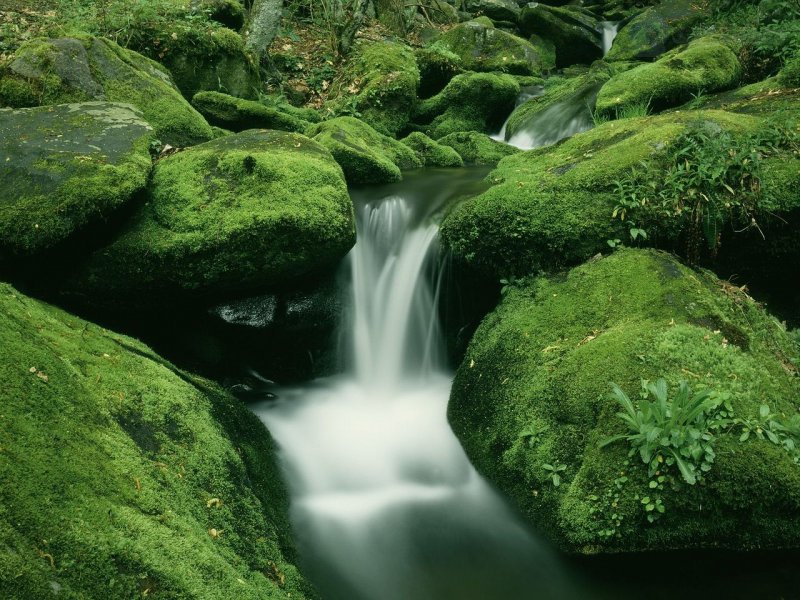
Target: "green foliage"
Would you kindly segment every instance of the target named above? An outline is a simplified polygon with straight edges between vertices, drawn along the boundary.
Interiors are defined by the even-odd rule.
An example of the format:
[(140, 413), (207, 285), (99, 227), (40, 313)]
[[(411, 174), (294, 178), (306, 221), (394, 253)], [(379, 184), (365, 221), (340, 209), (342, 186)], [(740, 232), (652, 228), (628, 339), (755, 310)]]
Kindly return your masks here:
[(686, 238), (689, 258), (696, 261), (700, 254), (700, 241), (704, 239), (713, 254), (721, 244), (723, 227), (728, 222), (738, 231), (750, 228), (760, 230), (758, 220), (770, 202), (771, 190), (765, 189), (762, 180), (762, 162), (765, 158), (787, 150), (793, 152), (800, 148), (800, 137), (790, 124), (774, 119), (754, 133), (747, 135), (737, 135), (707, 123), (692, 127), (678, 137), (661, 156), (642, 162), (625, 176), (615, 181), (617, 202), (611, 217), (628, 223), (631, 239), (647, 238), (646, 228), (652, 225), (663, 230), (665, 221), (683, 231)]
[(615, 107), (613, 113), (603, 112), (590, 108), (592, 115), (592, 119), (595, 126), (600, 125), (609, 121), (623, 119), (644, 117), (649, 115), (651, 111), (650, 100), (639, 102), (624, 105), (620, 107)]
[(714, 437), (712, 430), (718, 429), (730, 410), (729, 395), (715, 393), (705, 388), (693, 393), (685, 379), (679, 382), (677, 393), (670, 400), (665, 379), (659, 379), (655, 382), (642, 381), (643, 392), (636, 406), (618, 385), (612, 383), (613, 397), (624, 409), (617, 414), (628, 427), (628, 433), (613, 436), (601, 441), (600, 448), (621, 440), (627, 440), (631, 446), (629, 457), (637, 454), (648, 467), (648, 474), (651, 478), (661, 469), (676, 464), (686, 484), (693, 485), (702, 477), (702, 473), (710, 470), (715, 458), (713, 447)]
[(561, 484), (561, 473), (567, 470), (567, 465), (557, 462), (552, 465), (548, 463), (543, 463), (542, 467), (548, 474), (551, 480), (554, 487), (559, 487)]
[(757, 417), (744, 419), (735, 419), (734, 424), (741, 427), (742, 432), (739, 438), (740, 442), (746, 442), (752, 437), (762, 440), (766, 440), (785, 449), (796, 464), (800, 465), (800, 414), (795, 414), (788, 418), (773, 413), (767, 404), (762, 404), (759, 408), (759, 413)]

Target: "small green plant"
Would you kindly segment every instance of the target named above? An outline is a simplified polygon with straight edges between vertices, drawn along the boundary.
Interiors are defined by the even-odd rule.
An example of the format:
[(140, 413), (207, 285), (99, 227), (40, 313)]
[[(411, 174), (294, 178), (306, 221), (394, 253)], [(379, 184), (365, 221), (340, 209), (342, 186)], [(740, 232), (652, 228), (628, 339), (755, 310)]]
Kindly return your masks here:
[(762, 440), (767, 440), (784, 448), (790, 455), (796, 464), (800, 464), (800, 415), (796, 414), (788, 419), (784, 419), (779, 415), (773, 413), (768, 405), (762, 404), (759, 409), (759, 414), (757, 418), (743, 419), (736, 419), (733, 424), (741, 426), (742, 433), (739, 438), (739, 442), (746, 442), (752, 437)]
[(628, 432), (607, 438), (600, 443), (600, 448), (625, 439), (631, 446), (629, 456), (639, 455), (641, 459), (648, 467), (648, 474), (651, 478), (660, 470), (673, 465), (677, 466), (685, 482), (693, 486), (703, 474), (711, 469), (715, 456), (713, 448), (714, 438), (713, 431), (721, 427), (732, 412), (729, 401), (729, 395), (717, 393), (704, 389), (693, 392), (686, 381), (679, 382), (677, 393), (670, 400), (666, 380), (660, 379), (655, 382), (643, 380), (640, 401), (635, 405), (618, 385), (612, 384), (612, 396), (624, 409), (617, 414), (628, 427)]
[(598, 532), (601, 538), (621, 537), (620, 529), (624, 522), (624, 518), (620, 505), (623, 490), (628, 485), (629, 479), (626, 474), (630, 463), (627, 459), (624, 463), (624, 467), (619, 476), (614, 479), (610, 488), (606, 489), (602, 495), (591, 494), (587, 497), (591, 504), (589, 512), (600, 527)]
[(520, 432), (519, 437), (521, 439), (530, 447), (538, 445), (541, 440), (541, 436), (549, 429), (546, 425), (540, 425), (536, 423), (532, 423)]
[(553, 465), (546, 463), (542, 465), (543, 469), (549, 473), (552, 482), (555, 487), (559, 487), (561, 483), (561, 477), (560, 473), (564, 472), (568, 467), (564, 464), (563, 464), (557, 462)]

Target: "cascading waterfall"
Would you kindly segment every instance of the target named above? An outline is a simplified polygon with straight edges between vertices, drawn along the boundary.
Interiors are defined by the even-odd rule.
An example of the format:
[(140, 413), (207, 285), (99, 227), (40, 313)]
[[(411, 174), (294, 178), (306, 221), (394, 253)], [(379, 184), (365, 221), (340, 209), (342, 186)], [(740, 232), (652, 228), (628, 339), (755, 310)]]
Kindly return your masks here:
[[(268, 426), (279, 445), (292, 498), (292, 521), (304, 568), (326, 598), (356, 600), (488, 600), (507, 597), (568, 598), (572, 594), (549, 550), (541, 544), (474, 470), (446, 421), (446, 408), (452, 376), (442, 368), (443, 340), (437, 318), (437, 227), (433, 214), (438, 203), (431, 198), (443, 195), (440, 179), (419, 180), (414, 194), (397, 194), (357, 204), (358, 243), (350, 254), (352, 309), (342, 323), (353, 364), (343, 375), (279, 392), (279, 401), (266, 402), (253, 408)], [(416, 194), (423, 202), (409, 199)]]
[(601, 29), (603, 45), (603, 56), (607, 55), (618, 32), (619, 22), (603, 21), (605, 22), (601, 22)]

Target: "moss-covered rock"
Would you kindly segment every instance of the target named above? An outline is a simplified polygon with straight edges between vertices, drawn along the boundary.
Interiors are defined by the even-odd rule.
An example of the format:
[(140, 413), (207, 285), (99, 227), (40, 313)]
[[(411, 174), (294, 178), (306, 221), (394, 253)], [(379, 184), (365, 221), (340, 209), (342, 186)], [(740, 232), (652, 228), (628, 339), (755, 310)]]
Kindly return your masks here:
[(101, 102), (88, 102), (26, 109), (0, 109), (0, 219), (0, 259), (29, 256), (56, 247), (81, 232), (84, 228), (105, 218), (125, 204), (145, 186), (151, 167), (149, 145), (154, 138), (152, 129), (137, 110), (130, 105)]
[(519, 27), (527, 35), (537, 35), (554, 43), (556, 54), (556, 66), (562, 68), (577, 63), (589, 63), (603, 56), (603, 43), (599, 23), (592, 13), (579, 7), (558, 7), (537, 3), (530, 3), (521, 11)]
[(665, 0), (655, 6), (648, 8), (620, 28), (607, 55), (608, 60), (616, 61), (653, 59), (678, 45), (686, 42), (693, 27), (707, 15), (702, 3), (691, 0)]
[(529, 41), (491, 26), (474, 21), (470, 21), (456, 26), (443, 35), (437, 43), (443, 45), (458, 56), (464, 69), (485, 72), (494, 71), (525, 75), (539, 75), (543, 72), (551, 70), (554, 66), (546, 61), (549, 54), (546, 50), (541, 49)]
[[(544, 119), (568, 131), (570, 123), (581, 121), (576, 125), (585, 130), (591, 123), (591, 111), (594, 105), (596, 95), (600, 88), (611, 77), (606, 69), (597, 69), (565, 80), (557, 85), (548, 87), (544, 94), (535, 96), (516, 107), (506, 122), (506, 139), (510, 140), (523, 131), (535, 128), (537, 123)], [(558, 115), (552, 114), (557, 104), (563, 109)], [(550, 143), (558, 140), (546, 140)], [(540, 124), (546, 126), (548, 122)]]
[(782, 84), (779, 77), (772, 77), (760, 82), (754, 83), (736, 89), (714, 94), (704, 94), (681, 106), (678, 110), (695, 109), (718, 109), (745, 114), (767, 117), (782, 115), (789, 117), (800, 118), (800, 89), (795, 87), (787, 87)]
[(483, 194), (461, 204), (444, 219), (442, 226), (442, 237), (445, 243), (470, 264), (499, 277), (527, 274), (542, 269), (548, 270), (578, 263), (607, 248), (606, 240), (628, 238), (623, 222), (610, 218), (617, 202), (616, 185), (633, 168), (667, 148), (669, 144), (690, 128), (706, 123), (727, 131), (745, 133), (754, 131), (761, 122), (757, 118), (718, 111), (696, 111), (613, 121), (572, 137), (558, 145), (529, 151), (503, 159), (489, 177), (496, 185)]
[(425, 133), (436, 139), (455, 132), (469, 131), (490, 132), (499, 129), (506, 116), (513, 108), (520, 89), (519, 85), (511, 75), (470, 72), (455, 76), (441, 93), (420, 103), (415, 118), (415, 122), (424, 126)]
[(256, 98), (262, 87), (257, 66), (253, 62), (246, 52), (242, 37), (238, 33), (223, 27), (210, 29), (190, 28), (180, 30), (174, 39), (170, 33), (169, 39), (159, 46), (158, 56), (161, 62), (169, 68), (176, 84), (186, 98), (191, 98), (199, 91), (222, 91), (238, 97), (247, 98)]
[(452, 133), (438, 139), (438, 143), (453, 148), (462, 158), (465, 164), (480, 165), (495, 165), (503, 158), (520, 152), (520, 150), (507, 144), (493, 139), (486, 134), (473, 131)]
[(252, 130), (216, 139), (160, 160), (155, 166), (149, 188), (149, 200), (136, 211), (117, 238), (90, 256), (66, 285), (66, 293), (87, 304), (140, 307), (170, 299), (177, 300), (189, 294), (215, 296), (258, 287), (279, 288), (304, 275), (329, 268), (341, 259), (355, 242), (352, 206), (341, 170), (325, 147), (299, 134), (265, 130)]
[(416, 93), (420, 80), (420, 76), (412, 50), (407, 46), (397, 42), (381, 41), (363, 43), (357, 47), (351, 60), (347, 66), (345, 76), (352, 83), (342, 87), (342, 95), (333, 101), (330, 107), (335, 114), (344, 107), (358, 112), (363, 120), (379, 132), (394, 137), (406, 127), (415, 109), (417, 98)]
[(303, 132), (311, 123), (258, 102), (238, 98), (217, 92), (198, 92), (191, 101), (194, 107), (213, 125), (233, 131), (240, 131), (257, 128), (282, 130), (296, 132)]
[(270, 435), (254, 415), (214, 384), (180, 371), (137, 341), (111, 332), (22, 295), (6, 284), (0, 284), (0, 331), (3, 421), (0, 433), (0, 596), (23, 600), (58, 595), (77, 598), (198, 597), (211, 599), (246, 598), (316, 597), (295, 566), (288, 519), (288, 503)]
[(515, 0), (467, 0), (465, 7), (466, 11), (476, 16), (485, 16), (494, 21), (499, 21), (513, 23), (517, 22), (520, 12), (520, 6)]
[(197, 11), (205, 12), (211, 20), (215, 21), (235, 31), (240, 30), (244, 25), (246, 14), (246, 10), (242, 2), (238, 0), (190, 0), (189, 5), (192, 10)]
[(430, 46), (415, 50), (415, 55), (420, 74), (420, 82), (418, 92), (419, 98), (428, 98), (443, 90), (452, 78), (463, 71), (461, 58), (441, 43), (435, 43)]
[(736, 55), (724, 41), (713, 36), (698, 39), (683, 47), (677, 48), (653, 63), (639, 66), (615, 76), (602, 87), (597, 98), (597, 110), (602, 114), (613, 115), (627, 107), (635, 105), (647, 105), (656, 110), (678, 105), (701, 93), (718, 91), (731, 88), (737, 84), (741, 75), (741, 65)]
[(424, 134), (419, 132), (414, 132), (400, 141), (415, 152), (424, 166), (439, 167), (460, 167), (464, 164), (462, 159), (456, 150), (449, 146), (438, 143)]
[(339, 117), (312, 126), (306, 131), (307, 135), (327, 148), (342, 168), (349, 184), (386, 183), (401, 180), (401, 170), (422, 167), (422, 162), (413, 150), (404, 144), (375, 130), (366, 123), (353, 117)]
[(214, 136), (210, 127), (200, 114), (189, 105), (172, 82), (169, 74), (158, 64), (132, 51), (124, 49), (107, 39), (85, 36), (78, 38), (48, 39), (33, 40), (20, 47), (0, 72), (0, 104), (13, 107), (25, 107), (97, 100), (129, 103), (141, 110), (146, 120), (153, 126), (159, 139), (174, 146), (187, 146), (209, 140)]
[[(673, 399), (678, 381), (687, 379), (695, 390), (703, 387), (730, 395), (730, 408), (736, 418), (758, 421), (762, 403), (779, 419), (788, 420), (800, 410), (800, 377), (791, 357), (799, 355), (784, 328), (738, 289), (708, 273), (691, 271), (665, 253), (630, 249), (584, 265), (563, 276), (536, 279), (510, 288), (499, 307), (480, 326), (455, 377), (448, 413), (453, 428), (476, 467), (510, 497), (525, 517), (565, 551), (587, 553), (717, 547), (739, 549), (795, 547), (800, 535), (800, 468), (783, 446), (755, 436), (740, 442), (741, 426), (726, 426), (713, 433), (716, 459), (699, 484), (687, 485), (676, 466), (664, 465), (653, 478), (637, 453), (630, 457), (628, 441), (598, 447), (603, 439), (627, 432), (616, 400), (609, 398), (610, 382), (618, 383), (635, 402), (641, 379), (666, 378)], [(553, 472), (559, 474), (559, 485), (554, 485)], [(657, 516), (651, 524), (646, 515)]]

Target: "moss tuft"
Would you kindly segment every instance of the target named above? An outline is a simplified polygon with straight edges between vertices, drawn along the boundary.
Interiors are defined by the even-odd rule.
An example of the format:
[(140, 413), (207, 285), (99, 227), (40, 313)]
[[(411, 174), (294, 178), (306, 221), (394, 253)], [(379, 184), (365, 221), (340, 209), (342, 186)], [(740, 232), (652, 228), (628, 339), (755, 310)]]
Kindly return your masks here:
[(464, 164), (462, 159), (456, 150), (449, 146), (438, 143), (427, 136), (419, 132), (414, 132), (400, 141), (415, 152), (424, 166), (437, 167), (460, 167)]
[(487, 134), (471, 131), (469, 132), (458, 132), (449, 134), (439, 139), (439, 144), (453, 148), (462, 158), (465, 163), (475, 165), (495, 165), (503, 158), (521, 152), (517, 148), (491, 138)]
[(198, 92), (192, 99), (193, 106), (213, 125), (233, 131), (241, 131), (254, 128), (273, 129), (295, 132), (303, 132), (311, 123), (258, 102), (238, 98), (217, 92)]

